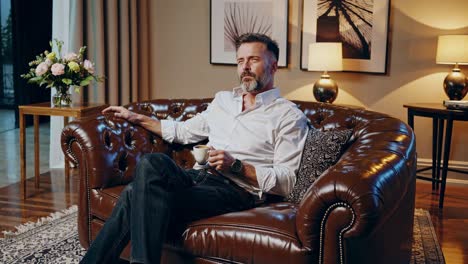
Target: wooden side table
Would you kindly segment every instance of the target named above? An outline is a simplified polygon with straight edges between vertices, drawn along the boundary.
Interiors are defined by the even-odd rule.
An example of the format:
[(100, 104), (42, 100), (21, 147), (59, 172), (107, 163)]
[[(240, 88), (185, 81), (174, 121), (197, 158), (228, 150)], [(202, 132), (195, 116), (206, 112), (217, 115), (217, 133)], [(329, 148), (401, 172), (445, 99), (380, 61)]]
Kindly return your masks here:
[[(467, 171), (459, 170), (448, 167), (449, 156), (450, 154), (453, 121), (468, 121), (468, 111), (448, 109), (440, 103), (410, 103), (403, 106), (408, 109), (408, 123), (414, 130), (414, 116), (428, 117), (433, 119), (433, 133), (432, 138), (433, 142), (432, 151), (432, 166), (416, 170), (419, 172), (431, 169), (432, 171), (432, 177), (417, 176), (418, 179), (427, 180), (432, 182), (433, 190), (438, 189), (440, 184), (439, 208), (443, 208), (444, 197), (446, 184), (447, 174), (448, 170), (463, 173), (468, 173)], [(446, 120), (445, 139), (443, 143), (444, 133), (444, 124)]]
[[(39, 160), (39, 116), (64, 116), (64, 125), (68, 124), (69, 117), (82, 118), (98, 114), (109, 105), (103, 104), (73, 104), (69, 107), (52, 107), (50, 102), (41, 103), (19, 106), (20, 143), (20, 161), (21, 183), (21, 190), (23, 193), (22, 197), (26, 200), (26, 176), (25, 135), (25, 115), (33, 115), (34, 123), (34, 153), (35, 187), (39, 189)], [(69, 165), (67, 161), (65, 161), (65, 171), (66, 181), (69, 182)]]

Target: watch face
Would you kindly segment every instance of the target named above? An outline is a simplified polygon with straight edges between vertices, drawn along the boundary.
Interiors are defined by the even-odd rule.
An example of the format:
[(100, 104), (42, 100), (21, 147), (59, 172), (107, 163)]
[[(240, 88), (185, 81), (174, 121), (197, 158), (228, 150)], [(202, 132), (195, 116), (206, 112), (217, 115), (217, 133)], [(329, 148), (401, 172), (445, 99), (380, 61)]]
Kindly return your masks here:
[(242, 164), (240, 160), (236, 159), (232, 165), (231, 166), (231, 171), (234, 173), (240, 173), (242, 170)]

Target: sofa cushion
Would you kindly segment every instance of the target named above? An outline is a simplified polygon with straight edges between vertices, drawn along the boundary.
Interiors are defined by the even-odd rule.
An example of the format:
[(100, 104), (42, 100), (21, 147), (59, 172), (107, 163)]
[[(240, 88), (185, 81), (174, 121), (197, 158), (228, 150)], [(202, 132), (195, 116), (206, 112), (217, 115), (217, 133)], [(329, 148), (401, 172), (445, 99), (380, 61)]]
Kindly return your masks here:
[(335, 164), (341, 155), (348, 140), (352, 132), (352, 129), (322, 131), (317, 129), (311, 128), (308, 133), (302, 154), (301, 163), (298, 170), (296, 182), (292, 191), (286, 199), (288, 202), (299, 203), (308, 189), (317, 178), (326, 170), (331, 166)]
[(195, 256), (202, 256), (207, 259), (218, 260), (214, 263), (311, 263), (317, 258), (318, 250), (303, 247), (297, 237), (296, 220), (296, 205), (289, 203), (276, 203), (262, 206), (243, 211), (234, 212), (199, 220), (189, 224), (183, 234), (183, 248)]

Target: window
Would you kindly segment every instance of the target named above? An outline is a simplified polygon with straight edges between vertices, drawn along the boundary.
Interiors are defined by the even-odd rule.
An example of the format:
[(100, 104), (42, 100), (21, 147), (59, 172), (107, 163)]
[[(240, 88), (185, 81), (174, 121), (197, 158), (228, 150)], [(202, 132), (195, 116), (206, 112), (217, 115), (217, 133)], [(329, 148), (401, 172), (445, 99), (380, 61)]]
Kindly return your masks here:
[(11, 108), (14, 104), (14, 96), (13, 73), (13, 48), (12, 23), (11, 0), (0, 0), (0, 41), (1, 39), (0, 48), (0, 108), (6, 107)]

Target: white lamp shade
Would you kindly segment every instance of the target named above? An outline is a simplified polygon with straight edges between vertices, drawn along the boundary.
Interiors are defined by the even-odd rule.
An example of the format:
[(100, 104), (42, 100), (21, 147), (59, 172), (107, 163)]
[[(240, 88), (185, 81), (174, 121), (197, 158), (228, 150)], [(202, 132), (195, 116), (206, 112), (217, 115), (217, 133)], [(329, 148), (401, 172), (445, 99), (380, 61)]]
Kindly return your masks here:
[(317, 43), (313, 43), (309, 45), (308, 70), (309, 71), (343, 71), (342, 54), (342, 43), (328, 42), (319, 42)]
[(438, 37), (437, 53), (436, 58), (436, 63), (439, 64), (456, 64), (454, 63), (463, 64), (468, 64), (468, 35), (444, 35)]

